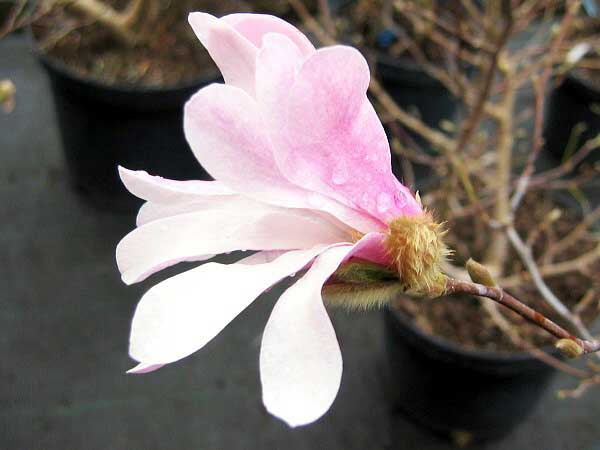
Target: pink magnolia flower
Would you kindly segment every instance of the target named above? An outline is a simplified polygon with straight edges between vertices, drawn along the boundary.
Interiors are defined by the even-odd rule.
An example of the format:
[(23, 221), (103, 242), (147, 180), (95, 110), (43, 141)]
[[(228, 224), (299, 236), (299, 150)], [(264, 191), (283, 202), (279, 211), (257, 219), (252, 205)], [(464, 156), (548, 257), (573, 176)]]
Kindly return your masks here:
[(367, 61), (354, 49), (343, 45), (316, 49), (298, 29), (274, 16), (236, 13), (219, 19), (204, 13), (192, 13), (189, 19), (192, 27), (221, 70), (226, 83), (208, 85), (191, 98), (185, 108), (184, 130), (195, 156), (216, 181), (173, 181), (120, 167), (122, 181), (133, 194), (147, 201), (138, 213), (137, 227), (118, 244), (116, 255), (124, 283), (136, 283), (158, 271), (179, 262), (206, 260), (217, 254), (240, 250), (260, 250), (256, 254), (229, 265), (210, 262), (159, 283), (143, 296), (133, 318), (129, 355), (140, 363), (131, 373), (149, 372), (198, 351), (265, 290), (301, 269), (309, 270), (278, 299), (264, 331), (260, 355), (260, 370), (264, 403), (269, 412), (295, 427), (313, 422), (329, 409), (338, 391), (342, 373), (342, 358), (336, 336), (321, 298), (322, 286), (341, 264), (353, 257), (391, 265), (385, 242), (389, 222), (398, 217), (420, 215), (423, 211), (411, 193), (391, 173), (390, 152), (384, 130), (366, 95), (370, 77)]

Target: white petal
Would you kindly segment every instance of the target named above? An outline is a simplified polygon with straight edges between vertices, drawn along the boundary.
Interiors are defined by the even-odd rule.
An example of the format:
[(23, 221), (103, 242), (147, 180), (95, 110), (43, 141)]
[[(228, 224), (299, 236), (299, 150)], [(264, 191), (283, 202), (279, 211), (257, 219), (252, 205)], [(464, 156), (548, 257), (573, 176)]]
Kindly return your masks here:
[(142, 199), (149, 201), (168, 204), (174, 202), (197, 199), (199, 197), (218, 195), (227, 195), (235, 193), (217, 181), (203, 181), (197, 180), (183, 181), (171, 180), (163, 178), (159, 176), (153, 176), (144, 171), (135, 171), (119, 166), (119, 173), (122, 181), (128, 190), (134, 195)]
[(243, 89), (250, 94), (254, 94), (254, 85), (255, 63), (257, 48), (230, 24), (207, 13), (196, 12), (189, 15), (188, 20), (198, 38), (207, 50), (221, 72), (226, 83)]
[(166, 364), (183, 358), (200, 349), (214, 337), (258, 296), (264, 291), (285, 277), (296, 272), (305, 266), (329, 246), (320, 246), (308, 250), (290, 251), (270, 263), (254, 265), (238, 264), (226, 265), (215, 263), (209, 263), (175, 276), (151, 288), (143, 297), (138, 305), (133, 320), (130, 341), (130, 353), (131, 357), (146, 364)]
[(238, 261), (237, 260), (237, 264), (245, 264), (250, 265), (263, 264), (271, 262), (288, 251), (282, 250), (272, 250), (270, 251), (260, 251), (253, 254)]
[(246, 209), (255, 205), (262, 209), (263, 205), (245, 197), (237, 194), (231, 194), (229, 195), (219, 195), (199, 196), (192, 200), (172, 202), (168, 204), (162, 203), (146, 202), (140, 209), (136, 219), (136, 223), (138, 227), (157, 220), (187, 213), (215, 210), (223, 210)]
[(279, 208), (255, 203), (252, 208), (204, 211), (179, 215), (154, 221), (135, 229), (121, 240), (117, 247), (116, 254), (117, 263), (124, 282), (129, 284), (141, 281), (156, 272), (182, 261), (196, 261), (206, 259), (213, 255), (238, 250), (281, 250), (310, 248), (316, 245), (342, 242), (350, 240), (349, 228), (342, 229), (338, 224), (308, 210)]
[(128, 370), (126, 373), (129, 374), (143, 374), (152, 372), (157, 370), (164, 366), (164, 364), (155, 364), (139, 363), (138, 365), (133, 368)]
[(310, 423), (318, 419), (329, 409), (337, 394), (342, 376), (342, 358), (335, 333), (322, 301), (321, 292), (322, 286), (352, 250), (352, 246), (342, 246), (329, 249), (317, 258), (305, 276), (288, 289), (277, 302), (266, 326), (263, 337), (260, 356), (260, 371), (263, 390), (263, 401), (268, 411), (286, 422), (293, 427)]

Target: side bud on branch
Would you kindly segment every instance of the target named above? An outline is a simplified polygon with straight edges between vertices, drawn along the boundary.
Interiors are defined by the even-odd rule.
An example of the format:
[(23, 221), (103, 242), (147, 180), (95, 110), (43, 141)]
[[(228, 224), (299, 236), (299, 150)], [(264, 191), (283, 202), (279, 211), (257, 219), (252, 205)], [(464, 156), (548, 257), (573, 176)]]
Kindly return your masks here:
[(14, 109), (15, 105), (15, 99), (16, 89), (14, 84), (10, 80), (6, 79), (7, 80), (0, 80), (0, 106), (5, 113), (10, 113)]
[(471, 258), (470, 257), (466, 264), (466, 268), (470, 277), (473, 282), (484, 285), (484, 286), (493, 287), (497, 286), (497, 284), (490, 272), (485, 266), (479, 263)]

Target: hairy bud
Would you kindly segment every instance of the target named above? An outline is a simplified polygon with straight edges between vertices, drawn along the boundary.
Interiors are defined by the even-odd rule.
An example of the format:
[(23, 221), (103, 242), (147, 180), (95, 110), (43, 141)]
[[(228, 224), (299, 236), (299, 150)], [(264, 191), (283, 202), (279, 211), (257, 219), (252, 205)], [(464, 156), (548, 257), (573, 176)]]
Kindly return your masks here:
[(430, 213), (426, 212), (416, 216), (402, 216), (391, 221), (387, 232), (386, 247), (393, 260), (401, 282), (405, 287), (405, 291), (412, 294), (433, 297), (441, 295), (445, 289), (446, 278), (441, 269), (441, 264), (448, 256), (450, 252), (443, 241), (443, 236), (447, 233), (442, 224), (436, 223)]

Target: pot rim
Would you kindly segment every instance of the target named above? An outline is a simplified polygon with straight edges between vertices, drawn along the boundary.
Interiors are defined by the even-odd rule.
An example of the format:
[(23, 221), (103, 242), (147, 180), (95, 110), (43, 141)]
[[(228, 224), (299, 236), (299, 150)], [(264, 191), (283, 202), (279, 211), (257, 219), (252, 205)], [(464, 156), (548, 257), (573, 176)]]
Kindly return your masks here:
[[(512, 352), (510, 353), (506, 352), (490, 351), (471, 349), (462, 346), (449, 340), (433, 334), (428, 334), (419, 327), (404, 313), (396, 307), (391, 306), (386, 309), (390, 315), (413, 334), (417, 337), (429, 342), (447, 352), (457, 356), (466, 357), (473, 360), (478, 360), (486, 362), (493, 362), (508, 363), (532, 361), (539, 361), (544, 364), (547, 364), (526, 351)], [(552, 346), (536, 347), (554, 357), (559, 357), (558, 351)]]
[(585, 97), (590, 97), (591, 101), (596, 101), (600, 100), (600, 84), (595, 83), (586, 77), (582, 75), (582, 71), (575, 69), (569, 71), (565, 78), (565, 79), (571, 82), (581, 94), (587, 96)]
[(110, 90), (120, 93), (128, 93), (149, 94), (163, 92), (173, 92), (190, 90), (202, 85), (207, 85), (222, 79), (217, 68), (213, 73), (201, 76), (192, 80), (171, 85), (163, 86), (147, 86), (125, 83), (106, 83), (96, 78), (84, 76), (73, 70), (66, 64), (42, 51), (34, 34), (32, 28), (32, 23), (26, 29), (26, 33), (30, 42), (30, 46), (35, 56), (48, 68), (56, 72), (64, 77), (96, 89)]

